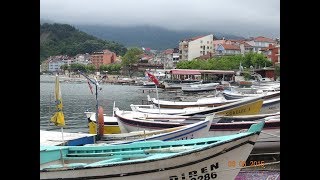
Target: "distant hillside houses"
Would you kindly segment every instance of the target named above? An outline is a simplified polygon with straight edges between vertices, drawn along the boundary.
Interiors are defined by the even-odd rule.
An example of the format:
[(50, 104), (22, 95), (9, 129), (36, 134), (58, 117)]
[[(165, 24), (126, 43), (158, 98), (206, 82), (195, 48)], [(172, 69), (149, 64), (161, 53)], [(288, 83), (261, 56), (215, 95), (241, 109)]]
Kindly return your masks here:
[(242, 54), (243, 55), (250, 52), (262, 53), (265, 54), (268, 59), (273, 62), (274, 65), (280, 63), (280, 39), (273, 39), (261, 36), (255, 37), (251, 37), (248, 39), (237, 39), (239, 40), (221, 38), (223, 39), (214, 39), (214, 35), (210, 34), (208, 35), (200, 36), (188, 38), (180, 40), (177, 47), (158, 52), (156, 56), (148, 59), (150, 63), (163, 64), (165, 68), (174, 68), (176, 64), (180, 61), (187, 60), (200, 59), (204, 59), (204, 60), (216, 57), (223, 56)]
[(100, 52), (95, 52), (91, 55), (87, 53), (85, 54), (77, 54), (76, 56), (72, 57), (65, 55), (51, 56), (45, 61), (41, 64), (40, 71), (58, 72), (62, 71), (60, 67), (65, 64), (69, 66), (72, 64), (83, 64), (85, 65), (92, 64), (96, 66), (96, 69), (99, 69), (100, 66), (103, 65), (111, 64), (116, 62), (119, 61), (119, 57), (117, 57), (115, 53), (110, 51), (106, 49)]
[(179, 58), (175, 59), (176, 62), (183, 60), (204, 59), (209, 59), (216, 56), (221, 56), (243, 54), (250, 52), (262, 53), (266, 55), (267, 58), (275, 64), (280, 64), (280, 38), (273, 39), (261, 36), (255, 37), (251, 37), (248, 39), (242, 39), (236, 40), (223, 38), (219, 40), (217, 39), (213, 39), (214, 35), (210, 34), (209, 35), (203, 36), (194, 37), (186, 39), (181, 40), (178, 45), (179, 49)]

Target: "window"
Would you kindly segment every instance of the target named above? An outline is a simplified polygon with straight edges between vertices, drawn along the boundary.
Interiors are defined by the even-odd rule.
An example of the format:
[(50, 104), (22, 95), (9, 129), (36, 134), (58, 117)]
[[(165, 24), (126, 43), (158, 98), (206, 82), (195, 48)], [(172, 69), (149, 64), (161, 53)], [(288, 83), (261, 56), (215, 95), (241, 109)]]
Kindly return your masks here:
[(209, 46), (207, 46), (207, 49), (209, 49)]
[(202, 46), (199, 47), (202, 48)]
[(200, 39), (200, 43), (203, 43), (202, 39), (201, 41)]
[(202, 52), (203, 51), (200, 51), (200, 55)]
[(209, 41), (207, 41), (207, 44), (209, 44)]

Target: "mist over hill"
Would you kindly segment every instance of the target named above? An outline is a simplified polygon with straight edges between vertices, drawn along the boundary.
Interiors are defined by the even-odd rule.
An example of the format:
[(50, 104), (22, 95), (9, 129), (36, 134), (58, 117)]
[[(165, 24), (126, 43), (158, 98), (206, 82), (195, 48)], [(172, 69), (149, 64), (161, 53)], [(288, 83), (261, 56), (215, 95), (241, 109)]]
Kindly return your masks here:
[(122, 27), (99, 25), (73, 25), (80, 30), (89, 34), (105, 40), (118, 42), (125, 45), (127, 47), (148, 47), (152, 49), (163, 50), (165, 49), (178, 47), (179, 41), (186, 38), (190, 38), (196, 36), (212, 34), (218, 39), (220, 39), (223, 37), (230, 39), (241, 39), (245, 37), (236, 36), (229, 34), (225, 34), (217, 32), (211, 32), (187, 31), (189, 30), (181, 31), (175, 31), (155, 26), (150, 26), (146, 25), (142, 26), (136, 26)]

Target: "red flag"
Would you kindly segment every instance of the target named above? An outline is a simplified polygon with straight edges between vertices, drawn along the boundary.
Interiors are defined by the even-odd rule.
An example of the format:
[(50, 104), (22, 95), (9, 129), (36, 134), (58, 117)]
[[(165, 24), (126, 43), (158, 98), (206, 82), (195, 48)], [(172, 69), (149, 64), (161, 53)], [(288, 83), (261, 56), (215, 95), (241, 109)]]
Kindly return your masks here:
[(149, 73), (148, 71), (147, 74), (152, 81), (157, 85), (159, 85), (159, 81), (157, 79), (154, 75)]
[(89, 81), (87, 81), (91, 92), (93, 94), (92, 86), (91, 85)]

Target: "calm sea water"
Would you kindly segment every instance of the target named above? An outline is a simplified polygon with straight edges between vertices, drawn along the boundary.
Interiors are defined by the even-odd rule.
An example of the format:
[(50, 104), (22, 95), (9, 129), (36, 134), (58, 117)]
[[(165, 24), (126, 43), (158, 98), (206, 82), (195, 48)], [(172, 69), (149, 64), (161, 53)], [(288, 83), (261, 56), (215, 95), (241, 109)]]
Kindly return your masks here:
[[(95, 107), (96, 103), (95, 96), (91, 94), (89, 87), (87, 83), (72, 83), (62, 82), (60, 83), (63, 102), (63, 110), (65, 117), (66, 127), (64, 128), (66, 132), (87, 132), (88, 130), (86, 117), (84, 113), (86, 110), (91, 111), (95, 111)], [(142, 104), (142, 99), (146, 102), (148, 93), (152, 97), (156, 97), (156, 91), (148, 91), (149, 88), (145, 88), (141, 86), (118, 85), (108, 84), (101, 84), (102, 90), (98, 91), (99, 96), (98, 97), (99, 103), (103, 108), (105, 114), (112, 115), (112, 109), (114, 101), (116, 106), (117, 107), (122, 110), (130, 110), (130, 104)], [(55, 110), (54, 103), (54, 85), (55, 77), (43, 75), (40, 78), (40, 129), (45, 130), (55, 130), (59, 129), (52, 124), (48, 123)], [(191, 100), (197, 96), (191, 96), (187, 94), (163, 91), (162, 89), (158, 89), (159, 98), (170, 100), (177, 99), (180, 97), (185, 100), (189, 98)], [(215, 92), (207, 92), (198, 95), (211, 95)], [(146, 91), (143, 93), (143, 88)]]
[[(63, 110), (65, 117), (66, 127), (63, 129), (67, 132), (88, 132), (87, 119), (84, 113), (86, 111), (95, 111), (96, 102), (95, 98), (95, 94), (91, 94), (89, 87), (87, 83), (79, 83), (71, 82), (73, 83), (62, 82), (60, 83), (63, 102)], [(112, 115), (113, 102), (120, 110), (131, 110), (130, 104), (142, 104), (142, 100), (146, 103), (147, 99), (147, 95), (156, 98), (156, 92), (153, 87), (153, 91), (149, 91), (150, 88), (145, 88), (141, 86), (118, 85), (110, 84), (101, 84), (101, 89), (98, 93), (99, 105), (103, 107), (105, 115), (106, 114), (110, 116)], [(40, 129), (45, 130), (55, 130), (60, 129), (49, 122), (51, 117), (54, 113), (55, 109), (54, 104), (54, 88), (55, 76), (41, 75), (40, 78)], [(197, 93), (184, 93), (180, 91), (165, 91), (162, 89), (158, 89), (159, 99), (170, 100), (196, 101), (198, 98), (203, 97), (214, 96), (215, 92), (213, 91)], [(280, 111), (277, 109), (263, 110), (259, 113), (270, 113)]]

